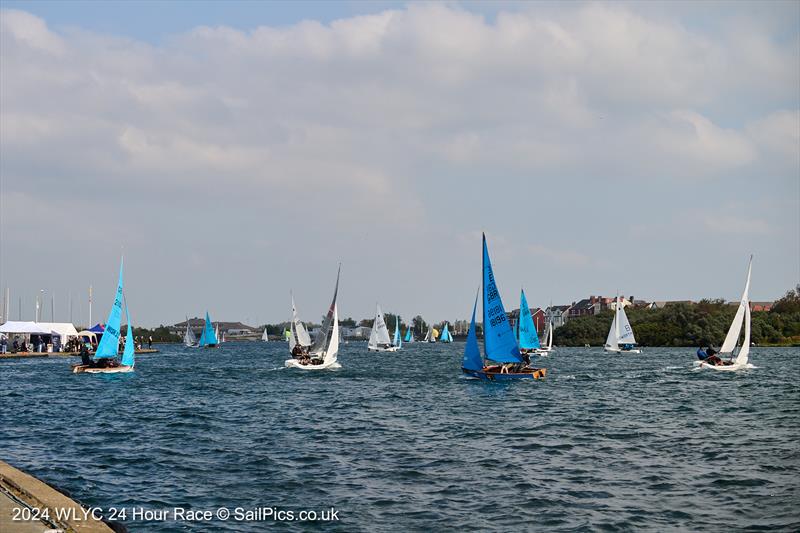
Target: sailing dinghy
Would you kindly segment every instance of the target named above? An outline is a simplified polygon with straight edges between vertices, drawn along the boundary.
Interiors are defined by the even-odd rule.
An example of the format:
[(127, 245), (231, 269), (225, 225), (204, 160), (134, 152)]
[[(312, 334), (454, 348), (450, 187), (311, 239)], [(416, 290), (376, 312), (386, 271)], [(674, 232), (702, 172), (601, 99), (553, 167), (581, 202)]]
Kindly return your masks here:
[(451, 332), (450, 334), (449, 328), (447, 323), (445, 323), (442, 333), (439, 339), (440, 342), (445, 343), (449, 343), (453, 342), (453, 338)]
[[(339, 346), (339, 333), (337, 299), (340, 270), (339, 266), (333, 299), (328, 312), (321, 327), (318, 331), (313, 344), (307, 354), (303, 354), (298, 358), (293, 358), (285, 360), (285, 367), (294, 368), (305, 370), (316, 370), (337, 369), (342, 368), (337, 359)], [(293, 336), (290, 340), (290, 345), (294, 339)]]
[(290, 322), (290, 328), (288, 337), (289, 351), (294, 357), (308, 353), (312, 344), (310, 336), (302, 321), (300, 321), (292, 294), (291, 299), (292, 315)]
[(483, 240), (483, 264), (482, 271), (484, 342), (485, 361), (481, 354), (477, 339), (475, 320), (478, 296), (476, 297), (462, 363), (462, 371), (467, 375), (488, 381), (495, 381), (519, 379), (538, 379), (546, 377), (546, 368), (533, 368), (525, 361), (520, 353), (512, 328), (507, 318), (498, 288), (496, 284), (484, 235)]
[[(734, 371), (746, 368), (757, 368), (748, 362), (751, 340), (751, 313), (749, 301), (749, 292), (751, 275), (752, 259), (751, 255), (748, 266), (746, 282), (739, 306), (719, 352), (719, 356), (726, 354), (730, 356), (729, 360), (714, 364), (704, 361), (695, 361), (694, 363), (698, 370), (705, 368), (721, 371)], [(733, 355), (740, 336), (744, 324), (744, 338), (737, 354)]]
[(400, 348), (392, 344), (384, 316), (379, 305), (376, 304), (376, 314), (368, 343), (368, 351), (385, 352), (392, 352), (396, 351)]
[(122, 308), (124, 300), (123, 289), (123, 263), (121, 259), (118, 284), (115, 300), (109, 315), (102, 338), (93, 357), (92, 364), (88, 365), (80, 364), (72, 366), (72, 373), (125, 373), (134, 371), (134, 337), (127, 306), (125, 303), (125, 311), (127, 322), (127, 330), (122, 359), (119, 363), (115, 362), (119, 348)]
[(612, 322), (604, 348), (605, 351), (611, 353), (630, 353), (637, 354), (642, 353), (640, 349), (636, 348), (636, 341), (631, 327), (623, 307), (621, 298), (617, 296), (616, 301), (614, 318)]
[(540, 356), (546, 356), (553, 351), (553, 324), (551, 319), (548, 323), (547, 328), (544, 335), (545, 340), (543, 345), (539, 349), (535, 350), (535, 353)]
[(269, 341), (269, 337), (268, 334), (267, 329), (265, 326), (261, 339), (262, 341), (267, 342)]
[(518, 326), (519, 330), (518, 337), (518, 344), (521, 353), (525, 354), (530, 353), (534, 353), (541, 348), (541, 346), (535, 324), (531, 315), (530, 309), (523, 289), (521, 290), (519, 314)]
[(199, 347), (213, 348), (217, 348), (219, 343), (217, 335), (214, 329), (208, 312), (206, 312), (204, 327), (199, 340)]
[(405, 337), (403, 341), (407, 343), (411, 343), (415, 342), (414, 338), (413, 329), (412, 325), (408, 325)]
[(402, 347), (402, 342), (403, 342), (400, 331), (400, 327), (399, 323), (400, 319), (399, 315), (396, 316), (395, 330), (393, 335), (393, 339), (392, 344), (399, 349)]
[(187, 314), (186, 319), (186, 323), (187, 323), (183, 341), (186, 347), (197, 347), (198, 345), (197, 340), (190, 326), (190, 323)]

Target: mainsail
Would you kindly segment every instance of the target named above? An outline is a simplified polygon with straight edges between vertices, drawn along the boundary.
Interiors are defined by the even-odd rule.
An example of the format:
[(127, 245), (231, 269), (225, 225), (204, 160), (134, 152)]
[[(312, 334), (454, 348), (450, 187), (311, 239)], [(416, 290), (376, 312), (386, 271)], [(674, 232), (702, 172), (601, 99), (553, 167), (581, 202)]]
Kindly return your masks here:
[(369, 347), (374, 348), (380, 345), (387, 345), (391, 343), (391, 341), (384, 317), (379, 305), (376, 305), (376, 314), (373, 326), (368, 343)]
[(637, 344), (634, 335), (623, 306), (621, 297), (616, 297), (615, 312), (605, 345), (605, 348), (613, 350), (619, 350), (621, 345), (630, 345)]
[(292, 294), (291, 298), (292, 302), (292, 315), (290, 323), (289, 348), (292, 351), (297, 344), (306, 347), (311, 345), (311, 341), (310, 336), (302, 322), (300, 321)]
[(483, 307), (484, 343), (486, 358), (501, 363), (523, 363), (513, 331), (508, 321), (500, 295), (496, 284), (486, 243), (486, 239), (484, 234), (483, 239)]
[(447, 323), (446, 322), (439, 340), (444, 343), (449, 343), (453, 341), (452, 336), (450, 332), (449, 333), (449, 328)]
[(402, 345), (402, 339), (400, 331), (399, 320), (399, 316), (400, 315), (396, 316), (396, 321), (394, 334), (393, 339), (393, 345), (399, 347), (403, 346)]
[(269, 339), (268, 335), (267, 328), (265, 327), (263, 332), (261, 340), (265, 342), (267, 342)]
[(524, 291), (522, 289), (520, 298), (519, 334), (519, 347), (525, 349), (530, 350), (537, 349), (541, 347), (539, 338), (536, 329)]
[(739, 339), (740, 334), (743, 324), (745, 327), (745, 333), (743, 342), (735, 361), (736, 364), (745, 364), (748, 362), (750, 339), (750, 331), (751, 321), (749, 301), (749, 293), (752, 263), (752, 254), (749, 262), (745, 287), (735, 316), (720, 350), (720, 353), (727, 354), (732, 353)]
[(547, 328), (545, 334), (545, 346), (544, 346), (546, 350), (552, 350), (553, 334), (553, 324), (551, 319), (548, 323)]
[(121, 258), (118, 283), (115, 299), (108, 317), (102, 337), (93, 358), (97, 359), (114, 357), (118, 356), (121, 321), (123, 294), (123, 261)]
[(336, 302), (338, 294), (338, 290), (341, 266), (339, 266), (333, 298), (327, 314), (315, 338), (314, 343), (310, 350), (311, 353), (321, 355), (325, 352), (327, 346), (332, 333), (335, 333), (336, 339), (329, 341), (332, 345), (335, 341), (337, 352), (338, 350), (338, 324), (336, 324), (336, 331), (332, 332), (335, 320), (336, 310)]

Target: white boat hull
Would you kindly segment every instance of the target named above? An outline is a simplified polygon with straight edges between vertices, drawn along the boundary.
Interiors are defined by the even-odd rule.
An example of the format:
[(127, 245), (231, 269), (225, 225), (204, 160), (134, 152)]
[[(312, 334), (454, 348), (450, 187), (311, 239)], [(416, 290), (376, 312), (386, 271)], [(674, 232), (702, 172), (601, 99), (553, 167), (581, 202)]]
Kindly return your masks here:
[(368, 346), (368, 351), (383, 352), (395, 352), (399, 350), (399, 346), (391, 346), (387, 348), (379, 347), (374, 347)]
[(752, 369), (757, 367), (749, 363), (725, 365), (714, 365), (701, 361), (694, 361), (695, 370), (709, 369), (719, 371), (736, 371), (744, 369)]
[(336, 361), (329, 362), (316, 365), (314, 364), (309, 364), (305, 365), (301, 364), (299, 360), (295, 359), (287, 359), (285, 362), (285, 367), (290, 368), (294, 368), (304, 370), (325, 370), (332, 369), (330, 370), (338, 369), (342, 368), (340, 364)]
[(607, 348), (607, 347), (603, 349), (607, 353), (625, 353), (638, 354), (642, 353), (640, 349), (623, 350), (619, 349)]

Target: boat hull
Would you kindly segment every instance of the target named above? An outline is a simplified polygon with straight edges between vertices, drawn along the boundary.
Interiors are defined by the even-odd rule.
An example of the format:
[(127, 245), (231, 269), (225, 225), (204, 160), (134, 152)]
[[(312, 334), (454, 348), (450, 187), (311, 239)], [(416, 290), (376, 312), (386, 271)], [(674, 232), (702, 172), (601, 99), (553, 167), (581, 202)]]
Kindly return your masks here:
[(736, 371), (744, 369), (751, 369), (756, 367), (750, 363), (740, 364), (735, 364), (715, 365), (711, 364), (701, 361), (694, 361), (695, 370), (709, 369), (717, 371), (728, 371), (726, 372)]
[(532, 379), (536, 380), (546, 378), (547, 368), (531, 368), (527, 371), (523, 372), (511, 372), (505, 373), (495, 370), (490, 370), (486, 368), (480, 371), (470, 370), (462, 368), (462, 371), (467, 375), (478, 378), (484, 381), (506, 381), (522, 379)]
[(299, 360), (295, 359), (287, 359), (285, 362), (285, 368), (293, 368), (310, 371), (319, 370), (331, 370), (340, 369), (341, 365), (337, 361), (333, 361), (328, 363), (316, 364), (301, 364)]
[(368, 346), (368, 351), (383, 352), (395, 352), (399, 350), (399, 346), (392, 346), (387, 348), (377, 347), (372, 347)]
[(106, 373), (110, 374), (117, 373), (126, 373), (134, 371), (134, 366), (129, 366), (121, 365), (116, 367), (102, 368), (96, 368), (85, 365), (75, 365), (71, 368), (73, 373), (82, 373), (95, 374)]
[(604, 347), (604, 351), (607, 353), (615, 353), (628, 354), (626, 353), (634, 354), (638, 354), (642, 353), (640, 348), (628, 350), (616, 349)]

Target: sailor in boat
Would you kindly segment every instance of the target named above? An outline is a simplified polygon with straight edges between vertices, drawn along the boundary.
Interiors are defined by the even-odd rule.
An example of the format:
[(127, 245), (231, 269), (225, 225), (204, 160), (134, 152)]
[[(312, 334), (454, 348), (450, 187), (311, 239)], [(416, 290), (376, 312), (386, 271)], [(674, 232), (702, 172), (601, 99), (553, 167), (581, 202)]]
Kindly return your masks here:
[(733, 363), (730, 361), (723, 361), (717, 354), (718, 352), (711, 345), (707, 348), (700, 347), (697, 351), (697, 357), (703, 362), (712, 365), (717, 366), (730, 365)]

